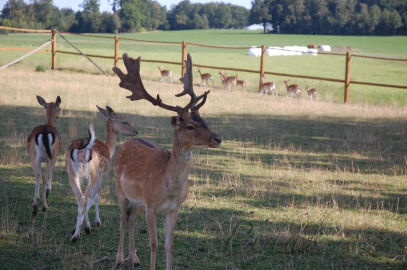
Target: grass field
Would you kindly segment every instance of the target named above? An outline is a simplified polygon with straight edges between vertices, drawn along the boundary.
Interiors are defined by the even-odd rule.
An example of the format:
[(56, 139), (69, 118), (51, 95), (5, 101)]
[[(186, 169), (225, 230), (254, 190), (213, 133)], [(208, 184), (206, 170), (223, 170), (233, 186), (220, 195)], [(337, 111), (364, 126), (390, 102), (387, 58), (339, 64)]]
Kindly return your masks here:
[[(342, 104), (341, 85), (331, 84), (323, 91), (325, 84), (317, 82), (322, 95), (313, 103), (304, 98), (287, 100), (282, 89), (278, 98), (260, 96), (253, 90), (228, 92), (218, 88), (212, 90), (201, 113), (213, 131), (223, 137), (222, 147), (215, 149), (201, 149), (194, 152), (188, 199), (183, 204), (176, 228), (173, 269), (407, 269), (407, 183), (406, 179), (407, 151), (407, 108), (405, 90), (362, 89), (351, 96), (351, 104)], [(118, 87), (119, 79), (114, 76), (97, 75), (97, 71), (81, 58), (58, 56), (59, 71), (34, 72), (36, 64), (50, 65), (48, 55), (39, 54), (0, 72), (0, 269), (113, 269), (119, 240), (119, 209), (112, 173), (104, 182), (99, 193), (102, 226), (97, 228), (93, 222), (95, 209), (90, 210), (91, 235), (83, 233), (75, 244), (70, 243), (71, 231), (76, 223), (77, 207), (64, 166), (66, 148), (72, 139), (86, 136), (89, 123), (94, 122), (97, 138), (105, 140), (104, 120), (95, 107), (109, 105), (135, 126), (142, 137), (154, 141), (161, 147), (171, 148), (170, 113), (155, 107), (144, 101), (132, 102), (125, 98), (129, 92)], [(56, 124), (62, 138), (63, 150), (59, 157), (54, 174), (53, 189), (48, 200), (50, 208), (46, 213), (40, 212), (35, 220), (31, 218), (34, 178), (25, 146), (26, 138), (33, 127), (45, 123), (44, 111), (36, 101), (35, 95), (42, 95), (48, 102), (60, 94), (62, 112)], [(276, 45), (283, 45), (283, 38), (293, 44), (297, 38), (307, 43), (329, 43), (334, 46), (348, 44), (364, 53), (400, 57), (407, 56), (406, 37), (388, 37), (384, 38), (296, 36), (272, 36)], [(158, 92), (168, 104), (185, 104), (188, 99), (174, 97), (181, 89), (181, 84), (160, 84), (156, 65), (141, 63), (145, 87), (154, 95)], [(216, 58), (204, 59), (210, 52), (193, 48), (191, 52), (195, 63), (223, 61), (245, 67), (259, 60), (227, 51), (212, 54)], [(235, 31), (201, 31), (201, 43), (211, 43), (207, 34), (235, 37), (225, 45), (261, 44), (266, 36), (258, 34), (234, 35)], [(149, 244), (144, 217), (136, 217), (136, 246), (143, 269), (149, 269)], [(34, 47), (44, 43), (45, 35), (0, 35), (0, 47)], [(134, 55), (148, 53), (147, 57), (179, 61), (179, 48), (156, 50), (123, 44), (120, 49)], [(168, 40), (188, 39), (198, 43), (200, 36), (196, 31), (135, 34), (131, 37)], [(86, 48), (96, 47), (96, 53), (111, 54), (113, 45), (105, 40), (91, 44), (88, 39), (72, 36), (75, 42)], [(159, 214), (157, 269), (163, 269), (165, 264), (163, 224), (163, 216)], [(391, 70), (386, 74), (406, 85), (406, 69), (399, 62), (401, 70), (387, 65), (380, 68)], [(266, 58), (272, 68), (290, 69), (287, 62), (297, 60), (286, 58)], [(380, 77), (375, 67), (364, 62), (366, 80)], [(19, 53), (0, 51), (0, 65), (13, 58)], [(324, 56), (298, 58), (297, 62), (302, 65), (308, 61), (323, 61)], [(384, 48), (390, 41), (397, 44), (389, 55)], [(103, 67), (110, 70), (111, 61), (101, 61)], [(339, 61), (331, 65), (344, 68), (344, 62)], [(196, 86), (196, 92), (201, 93), (208, 88)], [(312, 72), (305, 66), (300, 72)], [(128, 250), (125, 238), (125, 257)], [(248, 60), (242, 64), (240, 57)], [(119, 143), (127, 139), (121, 136)]]
[[(240, 30), (194, 30), (186, 31), (151, 32), (132, 34), (121, 34), (122, 37), (159, 41), (185, 41), (208, 44), (238, 46), (259, 46), (263, 44), (267, 46), (306, 45), (310, 43), (321, 44), (330, 44), (332, 48), (345, 47), (352, 47), (353, 54), (363, 54), (381, 56), (407, 58), (407, 37), (370, 37), (336, 36), (292, 35), (265, 35), (259, 32)], [(345, 72), (345, 57), (320, 55), (316, 57), (308, 55), (289, 57), (266, 57), (266, 71), (343, 79)], [(407, 62), (387, 61), (352, 57), (351, 80), (401, 85), (407, 85)], [(261, 59), (247, 56), (247, 50), (237, 50), (217, 49), (188, 46), (188, 52), (192, 54), (196, 64), (253, 69), (258, 71)], [(407, 102), (407, 90), (356, 85), (351, 85), (349, 101), (355, 103), (404, 106)], [(145, 43), (120, 40), (120, 54), (127, 52), (133, 57), (141, 56), (145, 59), (163, 60), (181, 62), (181, 46)], [(66, 35), (69, 40), (86, 53), (113, 56), (114, 50), (114, 39), (84, 37), (73, 35)], [(306, 85), (318, 88), (320, 99), (333, 102), (343, 102), (344, 87), (342, 83), (333, 83), (312, 80), (291, 78), (291, 82), (299, 83), (304, 89)], [(0, 36), (0, 47), (7, 48), (14, 47), (35, 48), (50, 39), (50, 35), (10, 34)], [(65, 71), (94, 73), (99, 75), (100, 71), (83, 57), (58, 54), (57, 59), (57, 68)], [(41, 53), (30, 57), (15, 67), (24, 66), (34, 69), (39, 64), (50, 67), (50, 56)], [(258, 81), (258, 74), (240, 73), (240, 78), (247, 80), (249, 91), (257, 91)], [(145, 64), (143, 76), (152, 80), (159, 80), (159, 73), (156, 64)], [(20, 56), (23, 52), (0, 51), (0, 64), (6, 63)], [(283, 81), (288, 78), (276, 76), (266, 76), (266, 80), (276, 82), (279, 95), (285, 95), (285, 87)], [(113, 60), (107, 59), (93, 59), (105, 70), (110, 73)], [(61, 50), (76, 51), (61, 38), (57, 36), (57, 48)], [(181, 66), (163, 65), (175, 72), (175, 78), (180, 77)], [(222, 87), (217, 70), (208, 70), (204, 72), (210, 72), (214, 75), (217, 87)], [(197, 69), (194, 76), (198, 77)], [(227, 72), (231, 75), (237, 72)]]

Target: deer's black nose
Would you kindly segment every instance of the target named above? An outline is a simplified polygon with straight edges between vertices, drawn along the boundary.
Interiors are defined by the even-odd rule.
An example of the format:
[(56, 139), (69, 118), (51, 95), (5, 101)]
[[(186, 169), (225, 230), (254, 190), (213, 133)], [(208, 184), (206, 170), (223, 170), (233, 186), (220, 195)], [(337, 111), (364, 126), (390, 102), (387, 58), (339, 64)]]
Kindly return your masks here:
[(212, 136), (212, 141), (216, 143), (217, 144), (221, 144), (222, 140), (223, 139), (219, 136), (215, 135), (216, 136)]

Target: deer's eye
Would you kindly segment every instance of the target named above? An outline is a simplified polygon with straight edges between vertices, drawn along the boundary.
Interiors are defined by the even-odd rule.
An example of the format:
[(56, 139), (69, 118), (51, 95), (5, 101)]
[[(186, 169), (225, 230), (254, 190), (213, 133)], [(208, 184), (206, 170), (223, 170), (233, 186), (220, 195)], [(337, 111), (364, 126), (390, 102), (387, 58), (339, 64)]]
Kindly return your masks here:
[(128, 124), (128, 122), (126, 121), (122, 121), (122, 124)]
[(192, 125), (188, 125), (186, 128), (189, 130), (194, 130), (195, 129)]

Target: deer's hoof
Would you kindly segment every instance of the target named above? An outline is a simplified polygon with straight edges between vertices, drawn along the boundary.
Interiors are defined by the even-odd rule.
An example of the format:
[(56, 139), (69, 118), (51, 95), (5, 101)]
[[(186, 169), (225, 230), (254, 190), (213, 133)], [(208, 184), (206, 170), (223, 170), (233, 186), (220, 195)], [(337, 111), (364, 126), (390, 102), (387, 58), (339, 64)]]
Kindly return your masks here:
[(79, 237), (80, 236), (73, 236), (71, 239), (71, 243), (75, 243)]
[(38, 211), (38, 206), (37, 205), (33, 205), (32, 216), (35, 217), (37, 215)]

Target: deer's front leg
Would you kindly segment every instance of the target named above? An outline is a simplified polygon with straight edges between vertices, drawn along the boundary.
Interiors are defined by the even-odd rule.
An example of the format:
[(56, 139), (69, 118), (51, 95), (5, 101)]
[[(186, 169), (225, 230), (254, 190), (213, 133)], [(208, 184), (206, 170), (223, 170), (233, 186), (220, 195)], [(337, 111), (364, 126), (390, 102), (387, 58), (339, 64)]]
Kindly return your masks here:
[(149, 233), (150, 243), (151, 256), (150, 263), (150, 270), (155, 270), (156, 253), (157, 247), (157, 241), (156, 220), (156, 214), (154, 210), (146, 208), (146, 219)]
[(171, 270), (172, 268), (172, 260), (173, 240), (173, 236), (176, 223), (178, 216), (178, 211), (176, 210), (172, 212), (171, 212), (166, 215), (165, 222), (165, 242), (166, 262), (166, 270)]
[(120, 235), (119, 246), (116, 258), (116, 265), (120, 266), (121, 265), (123, 264), (124, 260), (124, 243), (125, 231), (128, 217), (127, 213), (128, 209), (128, 205), (129, 203), (127, 199), (120, 199), (120, 196), (119, 198), (119, 202), (121, 211), (120, 224)]
[(135, 238), (134, 234), (135, 228), (135, 219), (138, 209), (138, 208), (134, 206), (129, 209), (128, 213), (128, 221), (129, 241), (129, 257), (133, 266), (137, 267), (141, 264), (140, 263), (139, 259), (136, 253), (135, 244)]

